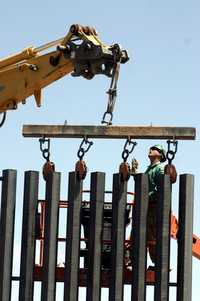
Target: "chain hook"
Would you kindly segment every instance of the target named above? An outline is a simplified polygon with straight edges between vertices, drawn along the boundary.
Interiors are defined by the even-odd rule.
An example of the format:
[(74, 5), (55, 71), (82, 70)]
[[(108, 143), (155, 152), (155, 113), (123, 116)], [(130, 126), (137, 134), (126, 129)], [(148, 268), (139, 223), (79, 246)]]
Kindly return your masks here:
[(130, 138), (128, 138), (125, 143), (124, 148), (122, 154), (122, 159), (124, 160), (124, 164), (126, 162), (129, 156), (133, 151), (135, 147), (137, 144), (137, 142), (133, 141), (132, 142)]
[(130, 137), (126, 140), (122, 154), (122, 157), (123, 161), (120, 165), (119, 168), (119, 172), (121, 176), (121, 181), (128, 181), (130, 177), (131, 173), (131, 169), (129, 164), (127, 162), (128, 156), (129, 158), (130, 153), (132, 153), (134, 149), (137, 144), (135, 141), (131, 141)]
[[(112, 125), (113, 113), (111, 112), (106, 111), (103, 116), (102, 121), (101, 123), (104, 124), (108, 125)], [(108, 116), (108, 121), (106, 120), (107, 118)]]
[[(112, 72), (112, 77), (110, 87), (108, 91), (106, 93), (109, 95), (108, 100), (107, 108), (103, 116), (101, 123), (103, 124), (112, 125), (113, 113), (116, 100), (117, 96), (117, 85), (119, 76), (120, 66), (120, 62), (118, 58), (118, 55), (120, 50), (118, 45), (114, 45), (113, 48), (114, 62), (114, 66)], [(109, 118), (107, 122), (106, 117), (109, 116)]]
[[(167, 140), (168, 148), (166, 156), (168, 161), (168, 164), (171, 165), (171, 164), (174, 159), (178, 149), (178, 141), (173, 138), (173, 140)], [(171, 149), (171, 148), (172, 144), (174, 149)]]
[[(79, 147), (79, 149), (77, 153), (77, 155), (80, 161), (81, 160), (82, 160), (86, 152), (88, 152), (90, 148), (93, 144), (93, 142), (88, 140), (88, 138), (86, 137), (84, 137)], [(83, 147), (84, 143), (86, 146), (86, 148)]]
[[(45, 138), (45, 135), (44, 137), (39, 139), (40, 145), (40, 149), (42, 153), (43, 158), (47, 161), (49, 161), (50, 155), (50, 139)], [(46, 148), (45, 146), (46, 143)]]

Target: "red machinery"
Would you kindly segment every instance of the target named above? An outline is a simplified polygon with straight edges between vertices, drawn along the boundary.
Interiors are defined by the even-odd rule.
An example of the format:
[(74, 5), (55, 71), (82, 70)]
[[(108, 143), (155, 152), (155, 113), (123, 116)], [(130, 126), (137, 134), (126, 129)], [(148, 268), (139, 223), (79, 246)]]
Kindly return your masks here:
[[(105, 256), (110, 256), (111, 252), (111, 221), (109, 222), (112, 216), (112, 210), (111, 203), (105, 203), (106, 205), (104, 212), (105, 215), (104, 219), (104, 223), (106, 222), (107, 226), (104, 225), (103, 244), (105, 246), (102, 250), (102, 257), (104, 257), (102, 265), (102, 287), (109, 287), (110, 272), (109, 269), (110, 268), (109, 264), (110, 260)], [(44, 201), (39, 201), (40, 207), (41, 209), (38, 215), (38, 230), (36, 235), (36, 239), (40, 241), (40, 247), (39, 264), (35, 266), (35, 280), (41, 280), (43, 277), (43, 259), (44, 241), (45, 205)], [(83, 237), (80, 239), (86, 243), (86, 248), (80, 250), (80, 256), (84, 258), (84, 267), (80, 269), (79, 279), (80, 277), (79, 286), (86, 286), (87, 275), (86, 271), (87, 267), (87, 239), (88, 235), (87, 222), (89, 206), (89, 202), (83, 200), (83, 204), (82, 211), (84, 212), (82, 218), (82, 223), (84, 227), (84, 239)], [(200, 238), (193, 234), (193, 256), (200, 260)], [(171, 236), (173, 239), (177, 239), (178, 233), (178, 222), (176, 217), (171, 213)], [(131, 206), (134, 206), (134, 193), (128, 192), (129, 196), (133, 199), (127, 203), (126, 222), (126, 227), (130, 222), (130, 218)], [(132, 270), (129, 264), (124, 265), (124, 274), (125, 284), (131, 284), (132, 274)], [(64, 281), (64, 268), (65, 270), (64, 264), (61, 266), (57, 265), (56, 272), (56, 280), (61, 282)], [(151, 283), (155, 281), (155, 272), (147, 269), (146, 275), (146, 279), (147, 283)], [(59, 201), (59, 208), (68, 208), (68, 202), (66, 201)], [(62, 237), (58, 237), (58, 242), (65, 242), (66, 238)], [(125, 240), (125, 244), (131, 241), (129, 240)], [(106, 247), (108, 250), (107, 255), (105, 251)], [(89, 192), (88, 190), (83, 192)], [(111, 193), (110, 191), (105, 193)], [(106, 264), (108, 266), (106, 269)]]

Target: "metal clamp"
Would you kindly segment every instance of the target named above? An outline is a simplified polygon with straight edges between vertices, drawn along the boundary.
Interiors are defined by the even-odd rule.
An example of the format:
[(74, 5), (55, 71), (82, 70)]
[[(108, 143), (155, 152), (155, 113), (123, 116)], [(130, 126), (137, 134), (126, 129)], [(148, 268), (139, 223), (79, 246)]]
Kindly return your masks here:
[[(43, 158), (48, 162), (50, 157), (50, 141), (49, 137), (48, 139), (44, 137), (39, 139), (40, 145), (40, 149), (42, 153)], [(46, 148), (45, 146), (46, 143)]]
[[(111, 112), (106, 111), (103, 116), (101, 123), (104, 124), (108, 125), (112, 125), (113, 113)], [(108, 119), (109, 117), (108, 121), (106, 120), (108, 116)]]
[(122, 158), (124, 161), (125, 162), (126, 162), (129, 156), (133, 151), (135, 147), (137, 144), (137, 142), (133, 141), (132, 142), (130, 138), (128, 138), (125, 143), (124, 148), (122, 154)]
[[(84, 137), (79, 147), (79, 149), (77, 153), (77, 155), (80, 161), (81, 160), (82, 160), (86, 152), (88, 152), (90, 148), (93, 144), (93, 142), (92, 141), (88, 141), (88, 138), (86, 137)], [(86, 147), (86, 148), (83, 147), (84, 143)]]
[[(113, 113), (116, 100), (117, 96), (117, 84), (119, 76), (120, 64), (119, 60), (118, 62), (117, 60), (113, 69), (111, 82), (109, 90), (107, 92), (108, 96), (109, 94), (107, 108), (103, 116), (101, 123), (103, 124), (112, 125)], [(110, 119), (107, 121), (106, 122), (106, 118), (109, 114), (110, 115)]]
[[(167, 152), (166, 157), (168, 161), (168, 164), (171, 164), (174, 159), (178, 149), (178, 141), (175, 140), (175, 137), (173, 140), (169, 140), (167, 141), (168, 147), (168, 148)], [(173, 149), (171, 149), (171, 147), (173, 144)]]

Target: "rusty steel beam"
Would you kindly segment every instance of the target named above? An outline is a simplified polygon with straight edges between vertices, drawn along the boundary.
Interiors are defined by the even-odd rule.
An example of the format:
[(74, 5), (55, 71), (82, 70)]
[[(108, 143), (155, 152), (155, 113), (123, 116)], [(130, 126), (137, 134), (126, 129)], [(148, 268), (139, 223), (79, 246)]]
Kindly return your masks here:
[(24, 137), (40, 137), (65, 138), (79, 138), (84, 137), (93, 138), (124, 139), (128, 138), (141, 139), (166, 139), (189, 140), (195, 140), (196, 134), (196, 129), (192, 127), (172, 127), (138, 126), (102, 126), (80, 125), (24, 125), (23, 128), (22, 133)]

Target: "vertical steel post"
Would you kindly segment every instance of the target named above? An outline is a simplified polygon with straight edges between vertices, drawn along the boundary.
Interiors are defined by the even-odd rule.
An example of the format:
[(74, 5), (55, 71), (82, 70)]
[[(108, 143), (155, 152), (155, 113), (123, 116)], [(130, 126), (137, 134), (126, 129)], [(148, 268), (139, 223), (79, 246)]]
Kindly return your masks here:
[(21, 255), (20, 279), (19, 296), (19, 301), (33, 301), (34, 277), (35, 253), (35, 228), (36, 216), (38, 205), (38, 189), (39, 173), (35, 171), (25, 171), (24, 192), (23, 213), (22, 232)]
[(127, 199), (127, 181), (121, 182), (121, 174), (113, 174), (113, 186), (112, 209), (112, 264), (112, 268), (111, 281), (109, 293), (109, 301), (119, 301), (123, 300), (124, 286), (123, 287), (124, 275), (124, 250), (125, 228), (125, 214)]
[(54, 301), (55, 299), (56, 287), (56, 283), (55, 274), (57, 262), (57, 248), (58, 226), (59, 207), (60, 193), (60, 173), (56, 172), (48, 177), (46, 184), (45, 210), (45, 224), (44, 231), (45, 235), (44, 240), (44, 258), (43, 277), (41, 293), (41, 301)]
[(64, 294), (64, 301), (74, 301), (78, 300), (79, 273), (79, 266), (80, 244), (80, 232), (81, 224), (80, 220), (81, 210), (82, 194), (83, 180), (79, 181), (75, 172), (69, 173), (68, 198), (68, 203), (67, 226), (67, 235), (66, 248), (65, 271)]
[(132, 295), (131, 300), (138, 301), (145, 300), (146, 296), (146, 284), (145, 286), (146, 278), (146, 229), (148, 206), (149, 199), (148, 194), (148, 176), (144, 174), (139, 174), (135, 176), (135, 199), (133, 213), (132, 236), (131, 234), (133, 244), (132, 249), (133, 249), (132, 253), (133, 259), (133, 274), (132, 291)]
[(180, 176), (179, 208), (179, 221), (178, 244), (178, 257), (177, 280), (177, 300), (186, 301), (192, 301), (192, 246), (193, 240), (192, 242), (193, 236), (193, 213), (194, 191), (194, 175), (184, 174)]
[(0, 301), (10, 301), (11, 293), (12, 275), (13, 253), (14, 228), (15, 211), (16, 197), (16, 182), (17, 172), (14, 170), (4, 170), (3, 173), (2, 191), (1, 198), (1, 206), (0, 229)]
[(88, 261), (88, 267), (87, 290), (87, 294), (86, 301), (101, 301), (101, 265), (102, 235), (103, 227), (102, 229), (103, 221), (104, 202), (105, 180), (105, 173), (96, 172), (91, 174), (90, 199), (90, 231), (89, 238)]
[(170, 255), (170, 232), (171, 210), (171, 186), (169, 176), (161, 175), (159, 181), (159, 187), (158, 196), (159, 194), (156, 212), (157, 225), (156, 230), (156, 270), (155, 279), (156, 277), (155, 285), (155, 289), (154, 300), (157, 301), (157, 300), (168, 301), (169, 299), (169, 279), (170, 259), (169, 261)]

